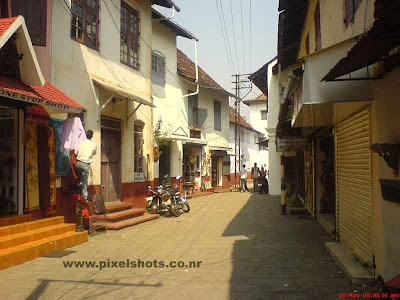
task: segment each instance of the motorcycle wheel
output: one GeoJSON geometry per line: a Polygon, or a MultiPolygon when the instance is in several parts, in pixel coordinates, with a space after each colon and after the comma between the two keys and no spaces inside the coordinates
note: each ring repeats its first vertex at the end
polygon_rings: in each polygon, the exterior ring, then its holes
{"type": "Polygon", "coordinates": [[[157,214],[158,212],[158,207],[156,203],[154,201],[150,208],[150,213],[153,214],[157,214]]]}
{"type": "Polygon", "coordinates": [[[176,205],[172,203],[169,207],[168,205],[168,209],[171,214],[176,217],[179,217],[179,212],[176,207],[176,205]]]}
{"type": "Polygon", "coordinates": [[[188,213],[190,211],[190,207],[188,202],[186,202],[181,205],[183,206],[182,209],[185,213],[188,213]]]}

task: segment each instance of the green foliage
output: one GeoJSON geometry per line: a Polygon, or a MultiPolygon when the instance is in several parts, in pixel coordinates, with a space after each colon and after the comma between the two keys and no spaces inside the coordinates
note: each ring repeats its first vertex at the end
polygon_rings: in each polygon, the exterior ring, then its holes
{"type": "Polygon", "coordinates": [[[158,145],[161,149],[161,147],[169,145],[169,140],[164,136],[166,135],[164,131],[163,133],[161,130],[162,124],[163,123],[161,117],[160,117],[155,126],[154,133],[154,141],[156,145],[158,145]]]}

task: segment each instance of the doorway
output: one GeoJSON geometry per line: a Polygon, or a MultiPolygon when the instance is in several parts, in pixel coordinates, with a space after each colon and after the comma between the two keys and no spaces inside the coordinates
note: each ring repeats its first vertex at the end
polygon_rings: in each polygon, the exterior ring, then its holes
{"type": "Polygon", "coordinates": [[[120,120],[114,119],[102,118],[101,123],[102,126],[101,131],[101,182],[103,195],[105,202],[120,201],[121,199],[121,128],[121,124],[120,120]]]}
{"type": "Polygon", "coordinates": [[[171,166],[170,159],[170,144],[159,147],[161,152],[159,160],[159,182],[163,184],[171,184],[171,171],[170,164],[171,166]]]}

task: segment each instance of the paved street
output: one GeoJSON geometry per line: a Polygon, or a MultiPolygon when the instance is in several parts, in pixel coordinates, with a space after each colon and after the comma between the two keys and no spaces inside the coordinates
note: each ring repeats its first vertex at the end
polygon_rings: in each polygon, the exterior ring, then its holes
{"type": "Polygon", "coordinates": [[[61,258],[44,257],[0,272],[0,289],[3,299],[191,299],[208,300],[239,299],[338,299],[338,292],[362,292],[359,288],[352,287],[349,280],[340,271],[323,247],[328,238],[314,220],[305,216],[280,216],[280,198],[235,192],[216,194],[191,200],[191,212],[176,218],[162,217],[156,220],[118,231],[109,231],[90,238],[89,242],[69,249],[75,251],[61,258]],[[85,260],[108,261],[124,260],[160,261],[202,261],[199,268],[106,268],[102,270],[91,268],[63,268],[63,261],[85,260]]]}

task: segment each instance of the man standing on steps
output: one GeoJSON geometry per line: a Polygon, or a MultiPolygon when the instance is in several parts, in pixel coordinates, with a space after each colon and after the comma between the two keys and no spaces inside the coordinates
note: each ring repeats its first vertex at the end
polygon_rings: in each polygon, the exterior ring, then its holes
{"type": "Polygon", "coordinates": [[[257,163],[254,163],[254,167],[251,170],[251,177],[253,178],[253,182],[254,186],[253,187],[254,192],[257,192],[257,188],[258,180],[260,173],[260,171],[258,167],[257,168],[257,163]]]}
{"type": "Polygon", "coordinates": [[[80,181],[81,187],[81,193],[86,202],[88,201],[88,180],[90,169],[90,165],[93,160],[93,156],[97,153],[97,145],[93,142],[91,140],[93,136],[93,131],[89,129],[86,133],[87,139],[79,144],[78,148],[74,152],[77,158],[77,167],[79,174],[80,181]]]}

